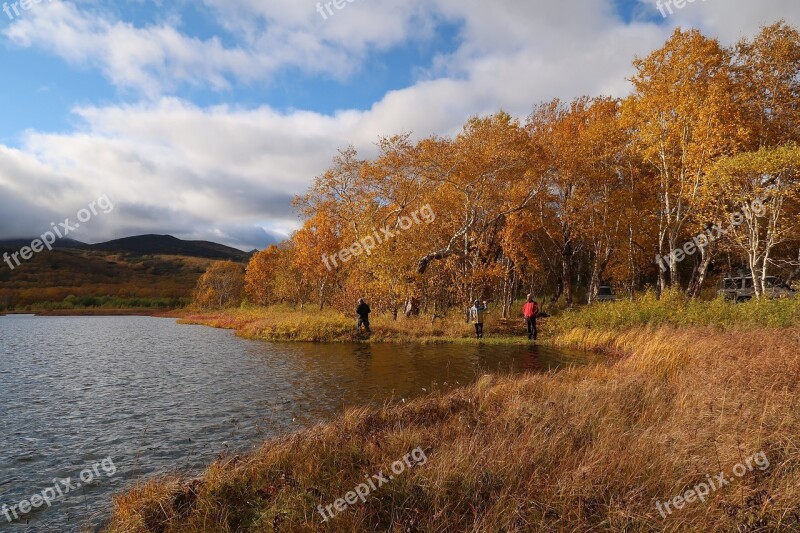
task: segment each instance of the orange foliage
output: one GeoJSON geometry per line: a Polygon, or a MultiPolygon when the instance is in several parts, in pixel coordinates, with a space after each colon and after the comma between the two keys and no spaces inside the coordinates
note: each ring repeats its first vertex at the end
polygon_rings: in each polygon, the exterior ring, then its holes
{"type": "MultiPolygon", "coordinates": [[[[634,61],[633,93],[623,100],[583,97],[566,104],[557,100],[536,106],[525,124],[503,112],[470,119],[455,137],[435,136],[414,141],[409,133],[380,138],[376,156],[365,160],[353,147],[343,149],[297,204],[307,222],[289,241],[255,256],[248,268],[247,294],[253,302],[331,305],[350,314],[356,297],[365,296],[376,309],[396,314],[410,295],[419,298],[425,311],[441,314],[453,306],[463,308],[473,299],[489,299],[509,317],[514,299],[527,292],[547,293],[569,305],[582,296],[591,302],[601,283],[615,279],[617,288],[631,293],[646,284],[680,284],[683,271],[687,293],[696,297],[723,250],[729,266],[747,263],[746,254],[731,247],[705,247],[694,261],[670,261],[669,277],[655,265],[654,256],[680,246],[708,221],[709,203],[714,199],[729,208],[733,199],[713,186],[718,161],[765,145],[773,148],[800,141],[800,33],[781,22],[765,29],[754,39],[729,48],[695,30],[676,30],[662,48],[634,61]],[[359,242],[382,230],[394,234],[366,253],[360,253],[359,242]],[[428,205],[436,220],[406,224],[405,220],[428,205]]],[[[797,266],[797,205],[790,201],[781,212],[781,247],[772,251],[772,265],[778,252],[786,272],[797,266]]],[[[765,187],[777,199],[774,183],[765,187]]]]}

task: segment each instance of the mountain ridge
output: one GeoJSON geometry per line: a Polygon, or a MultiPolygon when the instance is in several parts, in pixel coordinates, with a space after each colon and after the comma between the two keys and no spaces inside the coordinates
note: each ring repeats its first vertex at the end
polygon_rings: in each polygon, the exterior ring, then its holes
{"type": "MultiPolygon", "coordinates": [[[[254,252],[247,252],[225,245],[209,241],[195,240],[183,240],[171,235],[145,234],[116,239],[94,244],[89,244],[71,239],[60,239],[53,245],[53,249],[77,249],[91,251],[116,252],[144,255],[170,255],[221,260],[246,261],[254,252]]],[[[29,239],[14,239],[0,240],[0,248],[8,248],[17,249],[30,245],[35,238],[29,239]]]]}

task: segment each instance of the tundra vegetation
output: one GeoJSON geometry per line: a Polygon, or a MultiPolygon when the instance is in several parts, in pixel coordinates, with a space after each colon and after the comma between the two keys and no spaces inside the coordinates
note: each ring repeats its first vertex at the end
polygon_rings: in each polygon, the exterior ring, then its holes
{"type": "Polygon", "coordinates": [[[213,261],[209,259],[164,255],[143,255],[92,250],[55,249],[37,255],[22,268],[11,270],[0,266],[0,311],[76,313],[90,312],[105,313],[136,310],[151,312],[183,307],[192,302],[192,292],[200,277],[213,261]]]}
{"type": "MultiPolygon", "coordinates": [[[[800,330],[796,324],[782,329],[745,326],[747,318],[726,315],[721,306],[776,316],[797,313],[790,302],[754,302],[738,305],[721,302],[717,318],[731,325],[673,327],[666,319],[661,326],[636,326],[615,330],[594,328],[600,317],[585,315],[586,325],[579,328],[584,307],[553,339],[554,344],[608,353],[610,363],[576,368],[556,373],[507,377],[485,376],[471,386],[381,408],[354,408],[330,422],[267,442],[253,455],[220,457],[200,478],[188,479],[176,475],[148,481],[117,497],[109,532],[149,532],[458,531],[794,531],[800,529],[800,410],[796,409],[800,386],[800,330]],[[428,460],[323,524],[316,506],[328,504],[416,447],[424,448],[428,460]],[[756,470],[662,517],[655,503],[670,501],[723,472],[762,451],[771,466],[756,470]]],[[[648,313],[669,318],[669,307],[652,297],[648,313]]]]}

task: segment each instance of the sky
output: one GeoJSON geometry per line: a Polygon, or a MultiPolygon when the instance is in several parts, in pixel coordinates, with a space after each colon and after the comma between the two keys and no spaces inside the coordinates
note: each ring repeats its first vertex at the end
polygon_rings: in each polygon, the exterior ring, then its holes
{"type": "Polygon", "coordinates": [[[319,3],[315,0],[27,0],[0,4],[0,239],[34,237],[68,218],[73,225],[79,212],[101,197],[108,197],[114,209],[100,211],[68,235],[88,243],[147,233],[170,234],[180,238],[212,240],[248,251],[286,239],[301,223],[290,202],[327,168],[338,150],[353,144],[363,156],[373,154],[380,136],[409,132],[416,138],[455,134],[469,117],[504,110],[523,119],[538,102],[589,95],[626,96],[634,58],[660,47],[676,27],[695,27],[729,45],[781,19],[800,27],[799,0],[697,0],[678,8],[644,0],[341,0],[319,3]]]}

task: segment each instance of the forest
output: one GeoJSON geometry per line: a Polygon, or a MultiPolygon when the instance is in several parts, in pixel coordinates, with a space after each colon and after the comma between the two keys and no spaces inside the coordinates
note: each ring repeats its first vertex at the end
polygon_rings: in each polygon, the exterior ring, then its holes
{"type": "Polygon", "coordinates": [[[305,223],[292,237],[255,255],[247,266],[244,285],[248,302],[260,305],[283,303],[350,310],[359,296],[367,298],[374,309],[397,315],[411,297],[434,316],[477,299],[492,301],[507,317],[515,298],[530,292],[540,299],[566,306],[595,301],[600,284],[611,284],[621,298],[643,291],[681,291],[690,299],[713,293],[714,285],[725,274],[743,272],[753,276],[757,298],[764,294],[764,279],[775,275],[792,284],[800,272],[800,76],[800,31],[780,21],[728,48],[697,30],[676,30],[660,49],[634,60],[628,97],[584,96],[568,102],[556,100],[535,104],[527,118],[515,118],[504,111],[469,119],[457,135],[416,139],[412,132],[390,133],[377,141],[375,153],[365,156],[352,147],[343,148],[305,194],[294,201],[305,223]],[[365,250],[365,238],[380,231],[390,231],[394,236],[365,250]],[[433,222],[407,223],[423,207],[436,214],[433,222]],[[345,256],[350,260],[332,262],[325,259],[345,256]]]}

